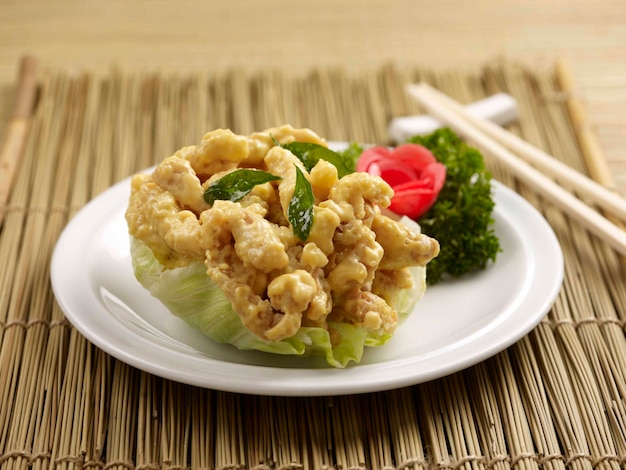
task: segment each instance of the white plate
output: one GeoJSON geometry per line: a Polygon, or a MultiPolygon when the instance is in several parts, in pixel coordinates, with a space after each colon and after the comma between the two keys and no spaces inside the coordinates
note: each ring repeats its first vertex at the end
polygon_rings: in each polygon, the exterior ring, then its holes
{"type": "Polygon", "coordinates": [[[503,249],[496,262],[484,271],[429,288],[411,317],[399,327],[391,341],[379,348],[367,348],[361,363],[344,369],[333,369],[312,358],[279,356],[252,351],[240,351],[229,345],[216,344],[172,315],[135,280],[131,265],[127,228],[124,216],[130,187],[128,179],[112,187],[87,204],[70,222],[62,234],[54,251],[51,268],[52,286],[58,302],[69,320],[87,339],[116,358],[140,369],[168,379],[218,390],[255,394],[305,396],[349,394],[386,390],[420,383],[458,371],[498,353],[529,332],[549,310],[560,288],[563,272],[562,252],[554,234],[544,219],[525,199],[495,181],[495,228],[503,249]]]}

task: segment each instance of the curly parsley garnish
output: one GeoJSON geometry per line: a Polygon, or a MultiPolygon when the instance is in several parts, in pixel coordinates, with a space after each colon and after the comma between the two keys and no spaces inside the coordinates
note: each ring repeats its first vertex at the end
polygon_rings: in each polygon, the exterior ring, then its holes
{"type": "Polygon", "coordinates": [[[497,255],[501,250],[499,241],[494,232],[492,214],[495,204],[491,192],[491,175],[485,167],[482,155],[478,150],[469,146],[449,129],[440,129],[426,136],[415,136],[409,141],[427,147],[446,168],[447,174],[445,182],[436,202],[418,221],[424,233],[438,240],[441,247],[439,255],[428,264],[427,281],[432,285],[441,280],[444,276],[459,277],[471,271],[485,268],[490,261],[495,261],[497,255]]]}

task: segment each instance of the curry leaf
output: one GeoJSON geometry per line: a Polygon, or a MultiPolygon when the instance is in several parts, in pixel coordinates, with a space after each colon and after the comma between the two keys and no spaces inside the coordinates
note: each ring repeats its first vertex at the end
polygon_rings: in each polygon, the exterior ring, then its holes
{"type": "Polygon", "coordinates": [[[324,160],[334,165],[337,169],[339,178],[351,173],[354,171],[351,164],[338,153],[328,148],[318,144],[305,142],[290,142],[281,146],[288,150],[301,160],[308,172],[317,164],[319,160],[324,160]]]}
{"type": "Polygon", "coordinates": [[[308,239],[313,224],[314,212],[313,208],[314,202],[314,198],[311,185],[302,172],[295,164],[296,178],[294,193],[288,207],[288,218],[291,225],[296,236],[303,242],[308,239]]]}
{"type": "Polygon", "coordinates": [[[281,178],[270,173],[259,170],[247,169],[239,169],[227,174],[209,185],[204,194],[204,199],[207,203],[212,205],[217,200],[228,200],[236,203],[249,193],[257,185],[266,183],[270,181],[280,180],[281,178]]]}

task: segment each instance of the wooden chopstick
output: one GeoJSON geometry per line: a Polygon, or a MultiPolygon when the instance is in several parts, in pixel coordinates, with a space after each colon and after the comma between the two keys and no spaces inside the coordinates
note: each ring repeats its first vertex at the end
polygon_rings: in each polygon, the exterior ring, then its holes
{"type": "Polygon", "coordinates": [[[462,105],[429,85],[423,85],[427,90],[446,106],[481,131],[514,152],[521,158],[546,174],[559,181],[563,184],[568,183],[574,188],[579,195],[587,197],[590,202],[626,220],[626,202],[621,196],[543,151],[539,149],[503,128],[487,120],[470,115],[462,105]]]}
{"type": "Polygon", "coordinates": [[[37,86],[36,72],[37,66],[36,60],[32,57],[27,56],[22,59],[20,63],[18,79],[18,87],[14,111],[9,123],[6,139],[0,155],[0,224],[1,226],[7,209],[7,203],[24,145],[29,127],[30,118],[34,105],[37,86]]]}
{"type": "Polygon", "coordinates": [[[626,232],[545,175],[550,174],[553,178],[568,182],[595,203],[626,220],[626,201],[615,194],[502,128],[467,114],[462,105],[426,84],[421,83],[408,86],[408,92],[432,115],[460,135],[471,140],[478,146],[505,165],[518,179],[534,189],[546,199],[605,241],[622,254],[626,254],[626,232]],[[529,161],[533,162],[540,170],[530,165],[529,161]],[[516,155],[510,149],[515,150],[516,155]]]}

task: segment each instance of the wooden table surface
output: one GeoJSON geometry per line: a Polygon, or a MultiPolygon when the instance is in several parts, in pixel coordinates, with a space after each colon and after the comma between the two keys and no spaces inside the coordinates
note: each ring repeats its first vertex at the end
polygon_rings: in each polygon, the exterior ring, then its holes
{"type": "Polygon", "coordinates": [[[61,67],[68,70],[108,71],[114,65],[131,70],[195,71],[244,67],[254,70],[271,66],[303,73],[316,66],[342,66],[350,70],[371,69],[387,63],[426,65],[436,69],[455,67],[476,67],[503,56],[521,61],[533,67],[549,66],[557,58],[565,58],[571,66],[582,102],[615,176],[617,187],[623,194],[626,188],[626,3],[622,0],[443,0],[311,0],[295,1],[211,0],[158,1],[88,0],[25,1],[3,0],[0,4],[0,139],[4,138],[14,99],[14,88],[19,60],[24,54],[34,55],[42,66],[61,67]]]}

